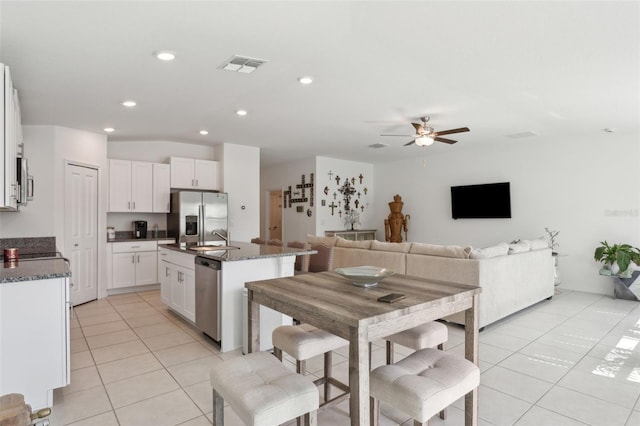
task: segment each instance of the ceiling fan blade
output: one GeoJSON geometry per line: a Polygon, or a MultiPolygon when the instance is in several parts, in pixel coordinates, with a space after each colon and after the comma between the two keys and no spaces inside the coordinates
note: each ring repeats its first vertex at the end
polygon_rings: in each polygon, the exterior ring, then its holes
{"type": "Polygon", "coordinates": [[[415,137],[415,135],[410,135],[402,134],[404,135],[396,134],[382,134],[379,136],[393,136],[410,137],[415,137]]]}
{"type": "Polygon", "coordinates": [[[403,145],[403,146],[407,146],[411,145],[415,143],[415,140],[413,140],[409,142],[403,145]]]}
{"type": "Polygon", "coordinates": [[[449,139],[439,137],[435,137],[434,140],[440,142],[448,143],[449,144],[453,144],[457,143],[457,141],[449,139]]]}
{"type": "Polygon", "coordinates": [[[459,128],[442,131],[438,131],[433,133],[437,136],[442,135],[444,135],[456,133],[466,132],[470,131],[469,128],[465,127],[461,128],[459,128]]]}
{"type": "Polygon", "coordinates": [[[415,123],[411,123],[414,128],[415,128],[416,132],[416,134],[420,134],[424,133],[424,128],[422,124],[415,123]]]}

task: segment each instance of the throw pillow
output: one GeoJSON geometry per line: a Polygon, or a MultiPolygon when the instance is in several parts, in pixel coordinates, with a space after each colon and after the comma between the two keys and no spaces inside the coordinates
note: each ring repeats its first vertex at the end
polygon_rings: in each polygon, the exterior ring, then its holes
{"type": "Polygon", "coordinates": [[[463,246],[452,246],[454,245],[447,246],[419,243],[412,243],[409,253],[415,254],[419,254],[443,257],[459,258],[468,259],[472,248],[469,246],[461,247],[463,246]]]}
{"type": "Polygon", "coordinates": [[[371,250],[393,252],[408,253],[412,243],[399,243],[381,242],[373,239],[371,246],[371,250]]]}
{"type": "Polygon", "coordinates": [[[522,240],[530,245],[530,250],[537,250],[549,248],[549,245],[547,240],[543,237],[539,237],[539,238],[531,240],[522,240]]]}
{"type": "Polygon", "coordinates": [[[337,236],[336,247],[354,248],[367,249],[371,249],[371,240],[362,240],[358,241],[348,240],[337,236]]]}
{"type": "Polygon", "coordinates": [[[313,244],[323,244],[327,246],[335,246],[338,237],[334,236],[328,237],[314,236],[316,235],[307,234],[306,239],[308,243],[313,244]]]}
{"type": "Polygon", "coordinates": [[[499,243],[501,244],[480,249],[472,249],[470,256],[471,259],[483,259],[496,257],[500,256],[507,255],[509,251],[509,245],[506,243],[499,243]]]}
{"type": "Polygon", "coordinates": [[[514,254],[519,253],[526,252],[530,251],[530,246],[528,242],[524,241],[520,241],[518,242],[513,244],[509,244],[509,247],[508,254],[514,254]]]}

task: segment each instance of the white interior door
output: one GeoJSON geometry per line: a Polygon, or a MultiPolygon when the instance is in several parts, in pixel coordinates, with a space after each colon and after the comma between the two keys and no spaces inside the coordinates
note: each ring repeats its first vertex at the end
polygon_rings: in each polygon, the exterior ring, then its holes
{"type": "Polygon", "coordinates": [[[65,174],[65,255],[70,261],[72,274],[71,279],[71,304],[76,305],[97,299],[98,290],[97,283],[98,258],[97,254],[98,248],[97,228],[98,212],[98,171],[92,168],[67,164],[65,174]]]}

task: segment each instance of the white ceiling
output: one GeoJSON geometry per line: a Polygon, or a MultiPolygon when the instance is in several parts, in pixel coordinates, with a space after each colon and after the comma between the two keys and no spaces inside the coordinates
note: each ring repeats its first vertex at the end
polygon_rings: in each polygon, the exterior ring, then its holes
{"type": "Polygon", "coordinates": [[[168,140],[214,144],[225,142],[262,147],[262,166],[318,155],[376,163],[415,156],[421,148],[401,146],[411,138],[378,136],[382,133],[411,133],[410,120],[428,114],[436,130],[468,126],[471,132],[451,136],[460,142],[453,146],[435,143],[427,154],[508,143],[535,143],[538,138],[581,138],[607,128],[637,136],[639,127],[640,6],[638,1],[499,2],[473,1],[370,2],[162,1],[115,2],[5,1],[0,2],[0,60],[10,66],[22,101],[23,125],[59,125],[99,133],[108,125],[117,129],[108,140],[168,140]],[[216,68],[236,53],[270,61],[251,75],[221,71],[216,68]],[[151,55],[160,48],[177,51],[177,60],[164,64],[151,55]],[[517,140],[505,135],[532,131],[540,136],[517,140]],[[309,87],[298,84],[297,77],[311,75],[316,80],[309,87]],[[139,102],[135,109],[126,109],[119,104],[127,98],[139,102]],[[366,146],[380,142],[390,145],[377,151],[366,146]],[[247,117],[237,117],[234,112],[241,108],[249,111],[247,117]],[[210,135],[200,136],[199,129],[207,129],[210,135]]]}

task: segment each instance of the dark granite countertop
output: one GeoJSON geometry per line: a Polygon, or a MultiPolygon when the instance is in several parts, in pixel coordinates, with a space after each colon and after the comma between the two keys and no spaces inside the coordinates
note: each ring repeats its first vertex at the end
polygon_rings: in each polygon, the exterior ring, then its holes
{"type": "Polygon", "coordinates": [[[237,261],[266,258],[270,258],[288,256],[293,256],[318,253],[314,250],[305,250],[301,249],[260,244],[240,242],[232,241],[229,245],[238,249],[207,251],[198,251],[187,248],[184,244],[171,244],[163,245],[163,247],[176,251],[182,252],[221,261],[237,261]]]}
{"type": "Polygon", "coordinates": [[[0,270],[0,284],[5,283],[28,281],[57,278],[70,277],[71,273],[69,266],[64,258],[59,258],[33,259],[19,260],[16,262],[5,262],[0,270]]]}

